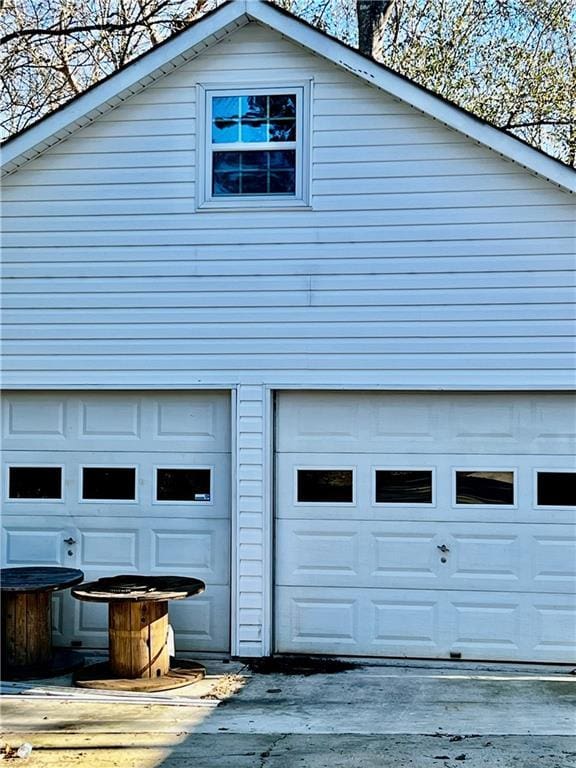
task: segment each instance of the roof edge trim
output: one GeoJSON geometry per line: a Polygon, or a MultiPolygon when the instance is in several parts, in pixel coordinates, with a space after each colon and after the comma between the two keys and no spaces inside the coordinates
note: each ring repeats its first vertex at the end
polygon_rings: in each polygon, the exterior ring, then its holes
{"type": "MultiPolygon", "coordinates": [[[[183,62],[173,63],[176,59],[181,58],[213,36],[223,35],[250,22],[246,12],[249,0],[235,0],[218,8],[189,27],[146,52],[120,70],[113,73],[102,81],[96,83],[86,91],[22,131],[3,145],[1,166],[4,174],[12,172],[29,160],[85,125],[92,117],[96,117],[109,111],[127,98],[144,89],[152,79],[156,79],[179,67],[183,62]]],[[[197,56],[201,51],[194,51],[197,56]]]]}

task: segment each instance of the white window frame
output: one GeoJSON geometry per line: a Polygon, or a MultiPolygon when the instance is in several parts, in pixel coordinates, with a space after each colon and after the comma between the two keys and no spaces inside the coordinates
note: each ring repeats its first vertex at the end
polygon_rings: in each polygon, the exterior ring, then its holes
{"type": "Polygon", "coordinates": [[[155,505],[200,506],[214,506],[214,465],[206,465],[176,464],[168,465],[164,463],[162,464],[153,466],[153,493],[152,504],[155,505]],[[160,500],[157,498],[158,488],[158,470],[209,470],[210,474],[210,500],[160,500]]]}
{"type": "Polygon", "coordinates": [[[357,466],[353,465],[333,465],[329,466],[325,465],[294,465],[293,484],[293,490],[294,506],[301,507],[342,507],[347,508],[356,507],[356,488],[357,466]],[[352,471],[352,501],[340,502],[332,502],[328,501],[324,502],[298,501],[298,471],[352,471]]]}
{"type": "Polygon", "coordinates": [[[533,493],[534,509],[541,510],[573,510],[575,509],[574,505],[544,505],[538,503],[538,476],[540,473],[569,474],[576,474],[576,468],[569,468],[563,467],[561,468],[537,467],[533,469],[533,493]]]}
{"type": "Polygon", "coordinates": [[[197,144],[196,207],[197,211],[224,210],[300,209],[310,207],[311,149],[311,102],[312,82],[308,81],[279,83],[275,85],[247,83],[223,86],[197,85],[197,144]],[[283,149],[282,142],[250,143],[233,145],[212,143],[211,135],[212,113],[212,98],[219,96],[260,95],[281,95],[289,92],[296,94],[296,176],[295,193],[291,195],[247,195],[213,196],[212,191],[212,160],[214,151],[238,151],[239,147],[248,151],[283,149]]]}
{"type": "Polygon", "coordinates": [[[95,505],[100,504],[113,505],[134,505],[139,503],[139,465],[131,464],[125,464],[113,465],[109,463],[99,464],[87,463],[89,464],[80,464],[78,468],[78,503],[82,505],[95,505]],[[135,499],[101,499],[83,498],[83,469],[133,469],[135,472],[135,499]]]}
{"type": "Polygon", "coordinates": [[[44,463],[40,464],[33,462],[5,462],[5,480],[4,499],[6,503],[14,504],[26,503],[29,505],[35,503],[45,504],[64,503],[65,475],[65,466],[61,464],[51,463],[44,463]],[[10,468],[58,469],[58,467],[61,471],[60,497],[56,498],[16,498],[10,496],[10,468]]]}
{"type": "Polygon", "coordinates": [[[372,467],[372,485],[371,494],[372,506],[378,507],[395,508],[413,508],[417,509],[424,508],[436,508],[436,466],[397,466],[379,465],[372,467]],[[380,502],[376,501],[376,473],[379,471],[431,472],[432,490],[432,502],[380,502]]]}
{"type": "Polygon", "coordinates": [[[490,466],[486,467],[475,465],[471,466],[462,466],[452,467],[452,508],[460,510],[466,509],[479,510],[488,509],[492,510],[505,509],[518,509],[518,477],[519,471],[518,467],[503,466],[499,467],[490,466]],[[513,498],[514,500],[512,504],[466,504],[457,502],[457,472],[477,472],[500,473],[508,472],[513,474],[513,498]]]}

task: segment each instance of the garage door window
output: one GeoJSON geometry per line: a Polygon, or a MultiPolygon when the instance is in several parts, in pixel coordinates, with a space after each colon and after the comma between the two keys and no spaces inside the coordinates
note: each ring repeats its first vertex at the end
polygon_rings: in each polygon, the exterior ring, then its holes
{"type": "Polygon", "coordinates": [[[400,505],[433,504],[433,469],[375,469],[375,504],[388,504],[396,506],[400,505]]]}
{"type": "Polygon", "coordinates": [[[515,473],[510,470],[455,470],[455,499],[457,505],[475,505],[479,506],[490,505],[500,505],[513,506],[515,502],[515,473]]]}
{"type": "Polygon", "coordinates": [[[323,503],[327,504],[342,503],[350,504],[354,502],[354,473],[352,469],[309,469],[299,468],[297,472],[297,503],[323,503]]]}
{"type": "Polygon", "coordinates": [[[576,507],[576,472],[564,471],[537,471],[537,486],[536,490],[537,498],[537,506],[545,506],[576,507]]]}
{"type": "Polygon", "coordinates": [[[136,501],[136,469],[132,467],[82,467],[82,500],[127,501],[136,501]]]}
{"type": "Polygon", "coordinates": [[[173,503],[182,502],[210,502],[212,494],[211,487],[211,477],[212,473],[210,468],[156,468],[156,501],[173,503]]]}
{"type": "Polygon", "coordinates": [[[12,500],[32,500],[57,500],[62,499],[62,467],[12,466],[9,469],[9,482],[8,497],[12,500]]]}

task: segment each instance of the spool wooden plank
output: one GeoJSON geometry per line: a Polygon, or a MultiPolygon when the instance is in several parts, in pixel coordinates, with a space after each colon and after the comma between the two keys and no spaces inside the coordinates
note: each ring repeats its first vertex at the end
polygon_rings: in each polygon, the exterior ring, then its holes
{"type": "Polygon", "coordinates": [[[168,602],[152,602],[147,604],[147,608],[149,613],[149,623],[148,627],[149,633],[148,639],[149,661],[149,677],[154,678],[160,677],[167,674],[170,668],[170,660],[168,642],[168,602]]]}
{"type": "Polygon", "coordinates": [[[167,601],[146,603],[119,601],[109,605],[109,641],[110,667],[113,674],[120,678],[133,678],[158,677],[166,674],[169,670],[168,627],[168,605],[167,601]]]}
{"type": "Polygon", "coordinates": [[[51,592],[32,592],[21,596],[26,598],[27,623],[26,630],[26,636],[24,640],[26,646],[27,664],[43,665],[49,662],[52,654],[51,637],[52,596],[51,592]]]}

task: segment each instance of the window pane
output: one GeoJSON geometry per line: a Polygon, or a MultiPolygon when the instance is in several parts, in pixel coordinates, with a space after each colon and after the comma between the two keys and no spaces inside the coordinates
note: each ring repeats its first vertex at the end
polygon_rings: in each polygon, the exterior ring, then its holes
{"type": "Polygon", "coordinates": [[[214,97],[212,101],[212,142],[217,143],[291,142],[296,141],[296,96],[288,94],[271,96],[263,95],[254,95],[214,97]]]}
{"type": "Polygon", "coordinates": [[[58,467],[9,467],[9,498],[14,499],[60,499],[62,495],[62,469],[58,467]]]}
{"type": "Polygon", "coordinates": [[[270,193],[283,194],[289,194],[294,192],[295,188],[295,175],[294,171],[284,171],[280,172],[271,172],[270,175],[270,188],[269,186],[270,193]]]}
{"type": "Polygon", "coordinates": [[[244,194],[260,194],[268,192],[268,177],[266,172],[257,172],[246,172],[242,174],[241,191],[244,194]]]}
{"type": "Polygon", "coordinates": [[[287,142],[296,140],[296,125],[294,120],[273,120],[268,125],[268,141],[280,141],[287,142]]]}
{"type": "Polygon", "coordinates": [[[232,142],[236,142],[240,140],[240,135],[239,131],[240,123],[240,98],[236,96],[215,97],[212,102],[212,139],[214,143],[232,142]]]}
{"type": "Polygon", "coordinates": [[[344,502],[353,503],[353,470],[307,470],[299,469],[297,477],[297,502],[344,502]]]}
{"type": "Polygon", "coordinates": [[[158,501],[210,501],[210,479],[211,471],[207,469],[177,468],[179,469],[157,469],[157,492],[156,497],[158,501]]]}
{"type": "Polygon", "coordinates": [[[216,172],[223,171],[240,170],[240,159],[241,153],[237,152],[214,152],[214,169],[216,172]]]}
{"type": "Polygon", "coordinates": [[[267,171],[269,164],[270,152],[266,151],[252,151],[246,152],[239,153],[240,163],[242,170],[258,170],[267,171]]]}
{"type": "Polygon", "coordinates": [[[274,169],[295,169],[295,150],[275,150],[268,153],[270,160],[270,167],[274,169]]]}
{"type": "Polygon", "coordinates": [[[268,110],[267,106],[269,97],[264,95],[248,95],[241,97],[241,116],[242,120],[260,120],[262,123],[266,121],[268,114],[268,110]]]}
{"type": "Polygon", "coordinates": [[[576,506],[576,472],[537,472],[537,504],[543,506],[576,506]]]}
{"type": "Polygon", "coordinates": [[[274,95],[269,97],[269,113],[271,118],[296,118],[296,98],[294,94],[288,94],[286,95],[274,95]]]}
{"type": "Polygon", "coordinates": [[[214,120],[240,120],[240,97],[236,96],[224,96],[222,97],[214,97],[212,101],[212,111],[214,120]]]}
{"type": "Polygon", "coordinates": [[[82,499],[129,500],[135,500],[135,482],[136,472],[134,468],[82,468],[82,499]]]}
{"type": "Polygon", "coordinates": [[[456,471],[456,504],[464,504],[509,505],[514,504],[514,472],[483,471],[456,471]]]}
{"type": "Polygon", "coordinates": [[[296,160],[295,150],[266,150],[260,151],[226,152],[213,152],[213,195],[295,194],[296,186],[295,164],[296,160]]]}
{"type": "Polygon", "coordinates": [[[213,186],[213,195],[230,195],[239,194],[240,188],[240,176],[238,173],[226,174],[220,174],[216,173],[214,177],[213,186]]]}
{"type": "Polygon", "coordinates": [[[266,122],[248,121],[243,120],[241,126],[241,131],[240,140],[243,142],[266,142],[268,139],[268,126],[266,122]]]}
{"type": "Polygon", "coordinates": [[[432,471],[392,470],[377,470],[375,481],[376,489],[375,498],[377,503],[403,504],[408,503],[432,503],[432,471]]]}
{"type": "Polygon", "coordinates": [[[230,121],[214,120],[212,128],[212,141],[215,143],[234,143],[240,140],[239,122],[230,121]]]}

